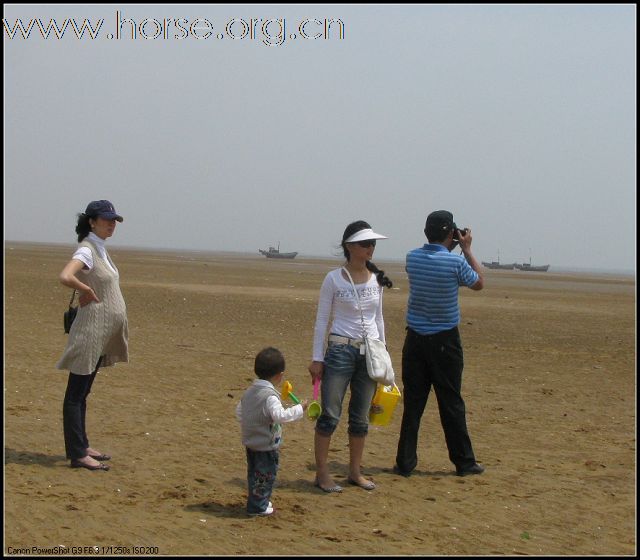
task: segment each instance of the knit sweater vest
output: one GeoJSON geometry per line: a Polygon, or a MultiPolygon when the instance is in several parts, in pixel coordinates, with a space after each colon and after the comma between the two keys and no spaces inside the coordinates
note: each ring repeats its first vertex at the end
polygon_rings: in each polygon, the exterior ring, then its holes
{"type": "Polygon", "coordinates": [[[248,448],[255,451],[271,451],[279,448],[281,442],[282,430],[281,425],[273,422],[265,406],[268,397],[273,395],[279,398],[277,391],[271,387],[252,385],[245,392],[241,400],[242,404],[242,443],[248,448]]]}
{"type": "Polygon", "coordinates": [[[119,285],[119,274],[107,252],[106,257],[112,265],[115,272],[110,269],[106,261],[100,257],[96,247],[89,241],[85,240],[78,245],[90,248],[93,258],[93,267],[83,278],[83,282],[92,288],[99,300],[78,308],[77,315],[72,325],[65,350],[55,367],[80,375],[88,375],[94,371],[100,357],[104,356],[101,367],[111,366],[117,362],[128,362],[128,326],[125,303],[119,285]]]}

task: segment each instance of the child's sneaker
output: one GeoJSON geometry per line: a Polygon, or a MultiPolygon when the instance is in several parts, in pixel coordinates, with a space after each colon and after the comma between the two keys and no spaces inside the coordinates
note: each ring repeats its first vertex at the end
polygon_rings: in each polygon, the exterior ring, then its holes
{"type": "Polygon", "coordinates": [[[272,502],[269,502],[267,508],[262,512],[253,513],[249,513],[250,516],[266,516],[271,515],[273,514],[275,510],[272,505],[272,502]]]}

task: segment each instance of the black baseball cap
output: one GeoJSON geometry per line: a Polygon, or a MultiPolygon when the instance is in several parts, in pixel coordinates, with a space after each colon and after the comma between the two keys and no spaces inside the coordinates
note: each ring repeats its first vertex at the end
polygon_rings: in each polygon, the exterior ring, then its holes
{"type": "Polygon", "coordinates": [[[451,212],[444,210],[437,210],[428,215],[426,222],[425,230],[436,231],[449,231],[458,229],[453,219],[453,215],[451,212]]]}
{"type": "Polygon", "coordinates": [[[86,215],[92,218],[100,217],[109,220],[116,220],[119,222],[123,222],[123,217],[117,214],[112,203],[107,200],[99,200],[90,202],[85,211],[86,215]]]}

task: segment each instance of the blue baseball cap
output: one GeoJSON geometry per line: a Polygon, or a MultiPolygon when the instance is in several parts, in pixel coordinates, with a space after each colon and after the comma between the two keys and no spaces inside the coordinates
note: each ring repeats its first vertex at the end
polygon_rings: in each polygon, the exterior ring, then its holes
{"type": "Polygon", "coordinates": [[[123,222],[123,217],[117,214],[112,203],[107,200],[100,200],[98,201],[93,201],[89,203],[85,211],[86,215],[92,218],[100,217],[109,220],[116,220],[119,222],[123,222]]]}

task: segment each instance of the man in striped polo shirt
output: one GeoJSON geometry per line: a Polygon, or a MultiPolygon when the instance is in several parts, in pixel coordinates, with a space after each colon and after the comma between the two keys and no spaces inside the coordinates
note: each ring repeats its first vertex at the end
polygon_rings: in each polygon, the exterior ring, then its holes
{"type": "Polygon", "coordinates": [[[407,315],[407,332],[402,354],[402,376],[404,388],[404,410],[394,472],[408,477],[417,464],[417,445],[419,426],[432,385],[436,393],[441,421],[450,458],[459,476],[482,473],[485,469],[476,462],[466,424],[465,405],[461,393],[463,365],[463,351],[458,328],[460,317],[458,290],[461,285],[480,291],[483,287],[481,268],[471,251],[472,231],[458,229],[450,212],[439,209],[428,216],[424,232],[429,242],[422,247],[410,251],[406,258],[406,268],[410,285],[407,315]],[[459,244],[463,255],[450,253],[459,244]]]}

